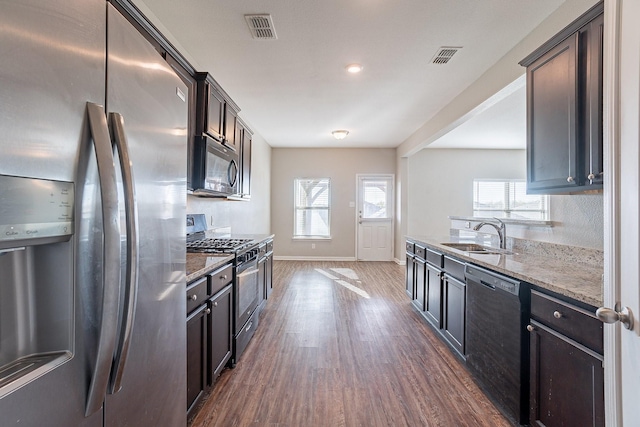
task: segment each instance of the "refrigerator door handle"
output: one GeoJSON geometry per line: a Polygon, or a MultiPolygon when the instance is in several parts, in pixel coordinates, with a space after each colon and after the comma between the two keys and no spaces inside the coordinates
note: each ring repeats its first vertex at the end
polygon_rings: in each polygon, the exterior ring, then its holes
{"type": "Polygon", "coordinates": [[[94,144],[98,169],[102,209],[103,225],[103,251],[102,306],[101,317],[99,325],[100,331],[96,356],[88,392],[85,413],[87,417],[100,409],[105,397],[110,375],[117,335],[120,292],[120,278],[121,274],[120,265],[121,254],[120,243],[120,219],[115,167],[112,148],[104,108],[100,105],[88,102],[87,107],[90,131],[94,144]]]}
{"type": "Polygon", "coordinates": [[[118,152],[123,181],[125,204],[127,260],[126,267],[126,285],[122,312],[121,329],[114,359],[114,368],[111,373],[111,378],[109,386],[109,394],[117,393],[121,389],[123,372],[127,358],[132,331],[135,319],[135,313],[138,291],[139,240],[138,235],[138,213],[136,196],[134,186],[134,180],[127,139],[124,129],[124,120],[121,114],[111,112],[109,118],[112,136],[118,152]]]}

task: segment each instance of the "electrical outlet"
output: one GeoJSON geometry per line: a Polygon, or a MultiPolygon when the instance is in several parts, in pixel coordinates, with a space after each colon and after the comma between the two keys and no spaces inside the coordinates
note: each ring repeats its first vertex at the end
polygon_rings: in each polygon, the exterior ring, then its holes
{"type": "Polygon", "coordinates": [[[212,214],[211,216],[211,226],[215,225],[214,224],[214,218],[212,214]]]}
{"type": "Polygon", "coordinates": [[[316,248],[316,244],[314,243],[312,243],[311,246],[312,249],[315,249],[316,248]]]}
{"type": "Polygon", "coordinates": [[[469,229],[470,227],[471,229],[470,222],[471,221],[466,221],[465,224],[465,228],[469,229]]]}

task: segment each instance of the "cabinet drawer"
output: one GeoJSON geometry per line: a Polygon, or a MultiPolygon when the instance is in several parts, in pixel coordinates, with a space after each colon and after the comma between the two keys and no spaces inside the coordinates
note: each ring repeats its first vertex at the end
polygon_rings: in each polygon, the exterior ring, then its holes
{"type": "Polygon", "coordinates": [[[426,258],[426,248],[423,247],[417,244],[416,243],[414,252],[416,256],[416,257],[420,258],[423,260],[427,259],[426,258]]]}
{"type": "Polygon", "coordinates": [[[413,242],[407,241],[406,244],[406,253],[410,254],[414,254],[414,249],[415,245],[413,242]]]}
{"type": "Polygon", "coordinates": [[[258,257],[260,258],[267,254],[267,245],[265,244],[261,244],[258,249],[258,257]]]}
{"type": "Polygon", "coordinates": [[[466,280],[465,279],[464,271],[465,267],[465,263],[453,258],[448,256],[444,256],[444,271],[450,275],[462,281],[466,280]]]}
{"type": "Polygon", "coordinates": [[[214,272],[209,275],[210,278],[211,288],[209,295],[214,295],[222,289],[233,280],[233,267],[230,263],[229,265],[222,268],[214,272]]]}
{"type": "Polygon", "coordinates": [[[603,325],[601,321],[596,318],[594,314],[553,297],[544,294],[534,290],[531,290],[531,317],[539,321],[554,330],[561,333],[600,354],[603,354],[603,325]]]}
{"type": "Polygon", "coordinates": [[[441,268],[443,264],[443,254],[427,248],[426,253],[426,260],[431,264],[437,267],[441,268]]]}
{"type": "Polygon", "coordinates": [[[193,282],[187,286],[186,294],[187,302],[187,313],[189,313],[195,309],[202,304],[205,303],[208,295],[207,290],[207,278],[203,277],[193,282]]]}

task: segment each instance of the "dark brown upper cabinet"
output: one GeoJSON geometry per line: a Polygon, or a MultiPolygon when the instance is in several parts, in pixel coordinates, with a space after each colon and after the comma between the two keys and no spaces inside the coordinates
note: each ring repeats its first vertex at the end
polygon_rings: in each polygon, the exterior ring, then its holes
{"type": "Polygon", "coordinates": [[[239,195],[244,199],[250,198],[251,194],[251,168],[252,146],[252,132],[241,119],[237,118],[236,122],[235,141],[239,149],[240,163],[240,172],[239,177],[240,181],[239,186],[239,195]]]}
{"type": "Polygon", "coordinates": [[[601,1],[522,61],[520,65],[527,67],[527,193],[532,194],[558,194],[596,189],[602,189],[603,169],[602,87],[603,51],[603,4],[601,1]]]}
{"type": "Polygon", "coordinates": [[[207,135],[212,138],[232,149],[237,150],[236,137],[236,124],[239,108],[230,98],[218,84],[209,73],[203,72],[196,73],[197,89],[196,128],[197,135],[207,135]]]}

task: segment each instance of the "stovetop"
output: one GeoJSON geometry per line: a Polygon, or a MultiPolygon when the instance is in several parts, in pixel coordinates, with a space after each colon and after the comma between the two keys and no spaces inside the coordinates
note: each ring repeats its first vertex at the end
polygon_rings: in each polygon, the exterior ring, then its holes
{"type": "Polygon", "coordinates": [[[188,239],[186,246],[187,253],[224,253],[226,254],[235,253],[244,248],[250,246],[253,241],[252,239],[213,238],[202,238],[198,239],[196,235],[195,239],[193,238],[188,239]]]}

